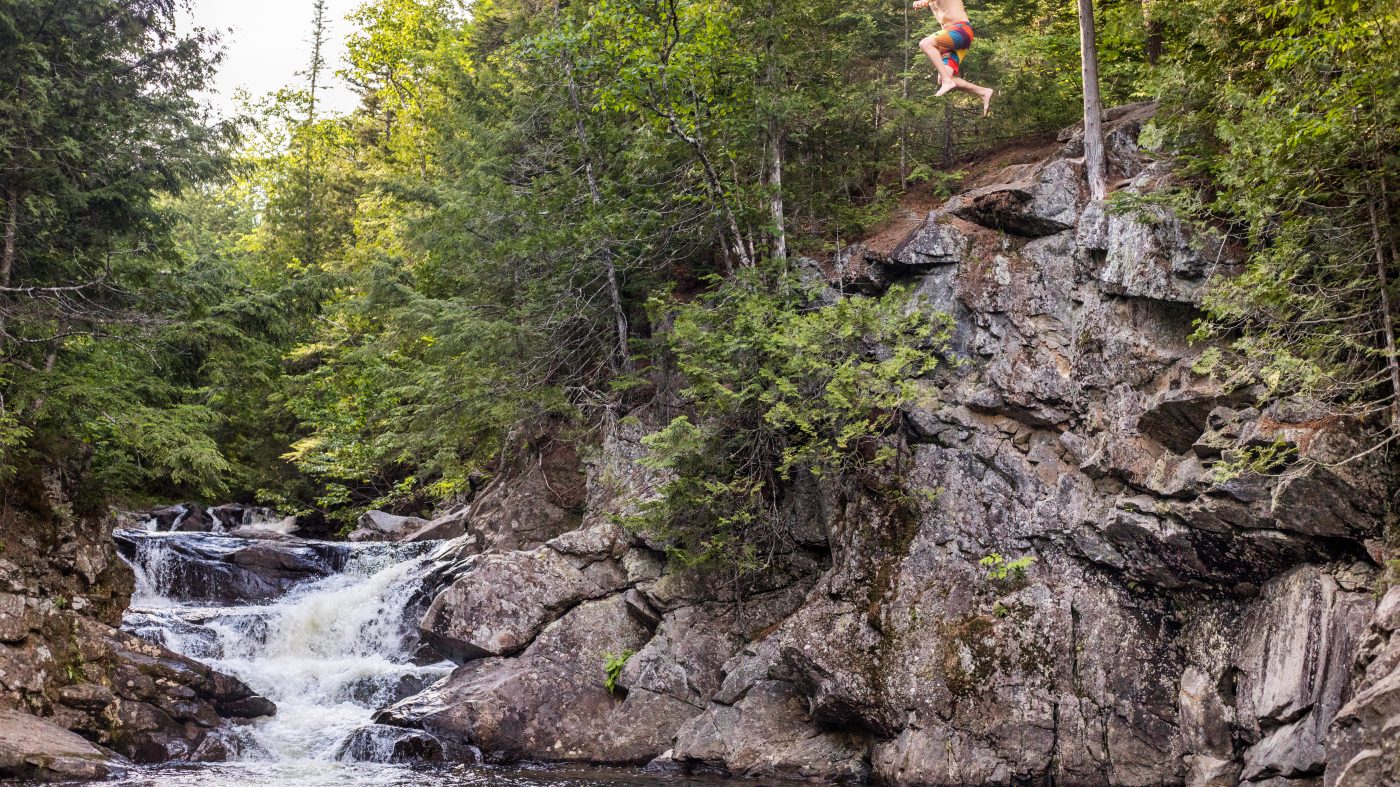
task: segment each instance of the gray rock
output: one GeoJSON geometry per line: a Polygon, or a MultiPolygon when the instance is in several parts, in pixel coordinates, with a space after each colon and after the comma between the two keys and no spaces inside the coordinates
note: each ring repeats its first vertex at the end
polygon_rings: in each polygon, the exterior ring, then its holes
{"type": "Polygon", "coordinates": [[[459,571],[460,578],[436,596],[419,627],[425,639],[446,655],[462,662],[489,656],[513,655],[526,648],[544,628],[584,600],[602,596],[617,587],[599,585],[558,551],[546,546],[532,551],[482,555],[468,558],[459,571]]]}
{"type": "Polygon", "coordinates": [[[1083,163],[1059,158],[1048,163],[1031,177],[1023,181],[986,186],[958,196],[950,202],[949,212],[958,217],[983,226],[1023,236],[1038,237],[1056,234],[1074,228],[1078,217],[1078,210],[1084,198],[1083,163]]]}
{"type": "Polygon", "coordinates": [[[285,538],[275,540],[238,538],[213,534],[152,535],[143,531],[115,531],[112,536],[120,552],[130,560],[136,560],[139,552],[146,564],[160,567],[151,578],[163,595],[175,599],[227,604],[262,602],[283,594],[297,585],[329,576],[343,568],[351,552],[345,545],[285,538]]]}
{"type": "Polygon", "coordinates": [[[466,534],[470,516],[470,507],[463,507],[457,510],[445,513],[422,525],[417,529],[404,535],[402,540],[412,542],[448,540],[459,538],[466,534]]]}
{"type": "Polygon", "coordinates": [[[1348,669],[1375,602],[1367,594],[1342,592],[1333,577],[1312,566],[1303,566],[1268,584],[1244,622],[1236,662],[1237,671],[1236,710],[1240,724],[1256,742],[1245,751],[1242,778],[1252,781],[1274,776],[1296,778],[1322,775],[1326,759],[1326,736],[1329,725],[1350,694],[1348,669]]]}
{"type": "Polygon", "coordinates": [[[606,599],[581,603],[547,628],[517,657],[480,659],[468,663],[443,682],[378,714],[375,721],[427,731],[442,742],[450,754],[479,749],[489,761],[503,762],[523,759],[645,765],[669,748],[672,732],[698,709],[686,703],[639,688],[612,695],[604,687],[606,658],[640,650],[651,633],[633,618],[620,595],[606,599]]]}
{"type": "Polygon", "coordinates": [[[358,530],[381,534],[391,540],[398,540],[420,529],[430,521],[417,517],[395,515],[380,511],[368,511],[360,516],[357,522],[358,530]]]}
{"type": "Polygon", "coordinates": [[[337,751],[335,759],[344,762],[417,763],[438,762],[443,759],[443,746],[437,739],[425,732],[375,724],[359,728],[343,742],[337,751]]]}
{"type": "Polygon", "coordinates": [[[99,780],[122,775],[130,764],[124,758],[52,723],[28,714],[0,708],[0,779],[48,781],[99,780]]]}
{"type": "Polygon", "coordinates": [[[679,730],[672,759],[683,764],[721,767],[735,775],[757,779],[817,779],[825,781],[864,782],[869,773],[868,744],[862,735],[836,731],[824,732],[812,728],[803,695],[790,683],[766,680],[755,683],[738,702],[732,705],[715,704],[704,713],[686,722],[679,730]]]}
{"type": "MultiPolygon", "coordinates": [[[[465,663],[451,678],[383,712],[380,721],[426,731],[441,741],[448,756],[628,763],[723,769],[744,776],[900,784],[1033,783],[1153,785],[1382,784],[1395,773],[1396,671],[1400,665],[1400,595],[1370,613],[1392,471],[1378,455],[1340,465],[1371,438],[1361,427],[1322,418],[1303,402],[1256,402],[1257,391],[1231,392],[1191,371],[1202,349],[1189,341],[1202,288],[1234,263],[1218,234],[1187,225],[1158,205],[1127,213],[1084,199],[1081,132],[1068,131],[1064,148],[1045,160],[1014,164],[926,217],[902,216],[880,236],[842,248],[832,263],[803,262],[806,277],[829,277],[816,303],[908,282],[914,296],[907,308],[943,311],[954,318],[953,362],[916,384],[937,390],[902,415],[900,474],[912,490],[937,493],[898,505],[872,489],[803,481],[785,487],[780,512],[792,526],[771,570],[744,579],[686,571],[664,560],[664,542],[611,525],[657,493],[667,474],[641,466],[642,438],[673,416],[654,403],[606,427],[587,468],[586,495],[559,494],[568,473],[521,470],[485,493],[492,514],[480,521],[479,498],[465,536],[440,547],[439,593],[422,627],[465,663]],[[1278,473],[1216,482],[1210,463],[1232,451],[1279,442],[1296,447],[1296,463],[1278,473]],[[1024,574],[998,577],[980,560],[1035,557],[1024,574]],[[629,652],[611,696],[602,687],[604,658],[629,652]]],[[[1109,112],[1110,169],[1117,189],[1146,195],[1168,182],[1171,167],[1136,145],[1151,104],[1109,112]]],[[[684,384],[658,372],[661,403],[684,384]]]]}

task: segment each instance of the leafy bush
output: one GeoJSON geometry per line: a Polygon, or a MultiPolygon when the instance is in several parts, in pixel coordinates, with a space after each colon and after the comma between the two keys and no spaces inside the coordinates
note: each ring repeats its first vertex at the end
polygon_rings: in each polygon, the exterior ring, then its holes
{"type": "Polygon", "coordinates": [[[630,659],[635,654],[634,650],[628,649],[619,654],[604,654],[605,688],[610,694],[614,693],[617,686],[617,680],[622,670],[630,659]]]}
{"type": "Polygon", "coordinates": [[[950,331],[950,319],[910,305],[908,293],[897,289],[879,298],[853,297],[822,305],[818,288],[801,282],[795,275],[747,271],[691,303],[653,302],[654,311],[672,311],[673,322],[666,342],[689,386],[681,392],[691,411],[643,440],[650,453],[644,463],[675,474],[630,524],[665,540],[672,556],[689,565],[727,563],[744,572],[765,568],[773,550],[791,539],[779,507],[785,486],[800,473],[838,483],[890,468],[896,456],[895,441],[879,439],[891,432],[900,408],[916,400],[916,379],[932,370],[950,331]]]}
{"type": "Polygon", "coordinates": [[[1009,581],[1016,582],[1025,578],[1027,569],[1037,561],[1036,556],[1023,556],[1010,561],[998,553],[993,553],[982,558],[979,563],[986,568],[986,574],[989,580],[1000,582],[1009,581]]]}

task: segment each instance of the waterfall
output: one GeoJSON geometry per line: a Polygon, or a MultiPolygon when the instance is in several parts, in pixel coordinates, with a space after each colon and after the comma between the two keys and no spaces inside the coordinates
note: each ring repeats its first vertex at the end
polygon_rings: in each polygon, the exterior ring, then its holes
{"type": "MultiPolygon", "coordinates": [[[[226,740],[233,765],[255,766],[261,778],[293,779],[340,766],[338,758],[375,757],[381,747],[347,744],[358,730],[369,725],[373,712],[425,687],[452,671],[452,663],[422,656],[416,628],[424,578],[433,563],[424,553],[432,544],[327,544],[294,540],[259,542],[216,534],[121,531],[117,542],[136,573],[137,587],[125,625],[132,632],[237,677],[278,705],[277,715],[238,727],[226,740]],[[296,583],[279,595],[257,603],[216,603],[220,590],[207,585],[235,577],[244,590],[265,591],[269,582],[248,582],[247,575],[268,563],[285,574],[288,564],[298,568],[297,559],[329,574],[296,583]],[[278,559],[243,559],[239,556],[269,554],[278,559]]],[[[277,582],[294,582],[279,573],[277,582]]]]}

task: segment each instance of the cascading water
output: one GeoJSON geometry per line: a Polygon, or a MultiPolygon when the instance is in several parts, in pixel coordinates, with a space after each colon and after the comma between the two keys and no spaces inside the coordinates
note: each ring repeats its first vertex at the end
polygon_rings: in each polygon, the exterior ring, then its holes
{"type": "MultiPolygon", "coordinates": [[[[324,783],[331,771],[344,771],[334,783],[362,783],[367,764],[340,763],[341,748],[356,731],[369,724],[372,712],[422,688],[450,672],[449,662],[422,663],[415,629],[405,612],[413,610],[430,562],[422,554],[432,545],[340,544],[311,547],[270,542],[278,553],[336,554],[324,563],[340,570],[302,583],[261,603],[210,605],[220,589],[194,586],[202,579],[220,579],[214,568],[238,564],[216,559],[260,549],[258,542],[210,534],[126,532],[118,538],[135,570],[138,585],[126,621],[127,630],[238,677],[278,706],[277,715],[225,732],[231,763],[201,770],[208,779],[192,781],[193,773],[181,773],[180,783],[227,783],[227,778],[241,772],[241,782],[324,783]]],[[[374,768],[378,784],[391,775],[374,768]]]]}
{"type": "Polygon", "coordinates": [[[395,763],[394,729],[371,725],[373,712],[429,685],[451,671],[453,664],[423,655],[415,624],[423,604],[422,586],[434,563],[427,554],[436,544],[345,544],[287,539],[257,540],[212,533],[118,531],[113,537],[136,573],[137,587],[124,625],[130,632],[237,677],[278,706],[275,716],[226,727],[217,738],[228,753],[228,762],[144,768],[118,783],[127,787],[228,787],[232,785],[297,785],[301,787],[404,785],[439,787],[450,785],[622,785],[701,782],[636,773],[545,769],[504,770],[468,765],[415,766],[395,763]]]}

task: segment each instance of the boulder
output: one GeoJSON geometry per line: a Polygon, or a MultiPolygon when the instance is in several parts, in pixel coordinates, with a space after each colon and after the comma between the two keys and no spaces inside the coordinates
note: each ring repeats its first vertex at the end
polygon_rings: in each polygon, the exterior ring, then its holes
{"type": "MultiPolygon", "coordinates": [[[[386,514],[382,511],[365,511],[357,522],[358,529],[385,536],[385,541],[398,541],[408,535],[429,523],[421,517],[400,517],[394,514],[386,514]]],[[[365,539],[365,541],[374,541],[374,539],[365,539]]]]}
{"type": "Polygon", "coordinates": [[[436,596],[419,626],[423,637],[441,652],[461,662],[491,656],[513,655],[524,649],[548,625],[585,600],[601,597],[625,584],[625,573],[586,571],[590,563],[578,566],[561,550],[574,549],[580,538],[567,538],[558,549],[547,545],[530,551],[479,555],[467,558],[456,571],[459,578],[436,596]]]}
{"type": "Polygon", "coordinates": [[[112,536],[122,556],[144,567],[144,581],[150,585],[146,590],[174,599],[221,604],[258,603],[272,599],[303,583],[326,577],[342,569],[352,552],[344,545],[287,538],[250,540],[215,534],[154,535],[141,531],[115,531],[112,536]]]}
{"type": "Polygon", "coordinates": [[[437,739],[424,732],[385,725],[373,724],[358,729],[347,738],[338,749],[334,759],[344,762],[403,763],[423,763],[438,762],[443,759],[443,746],[437,739]]]}
{"type": "Polygon", "coordinates": [[[123,775],[130,764],[126,759],[46,720],[19,711],[0,709],[0,780],[27,780],[51,782],[64,781],[95,781],[123,775]]]}
{"type": "Polygon", "coordinates": [[[422,730],[440,740],[451,758],[469,757],[478,749],[489,762],[536,760],[642,765],[669,749],[672,732],[697,709],[686,703],[641,689],[611,694],[605,687],[607,659],[638,651],[650,636],[649,630],[632,616],[620,594],[606,599],[583,602],[546,627],[520,656],[474,659],[428,690],[376,714],[375,722],[422,730]]]}
{"type": "Polygon", "coordinates": [[[469,506],[465,506],[438,516],[403,536],[402,540],[410,542],[435,541],[446,541],[462,537],[466,534],[471,515],[471,510],[469,506]]]}

